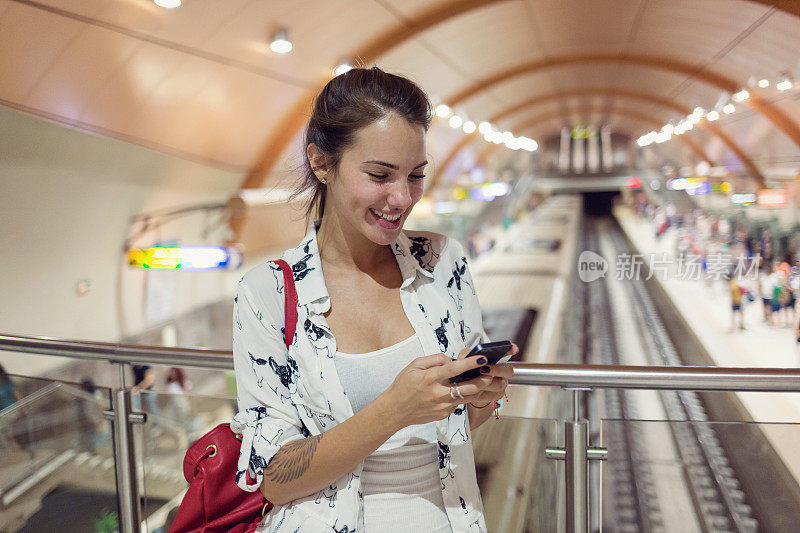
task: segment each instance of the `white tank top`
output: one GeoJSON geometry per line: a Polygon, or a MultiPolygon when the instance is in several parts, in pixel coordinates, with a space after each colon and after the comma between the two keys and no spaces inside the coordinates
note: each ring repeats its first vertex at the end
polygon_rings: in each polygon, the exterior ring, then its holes
{"type": "MultiPolygon", "coordinates": [[[[364,516],[366,533],[387,532],[411,532],[452,533],[442,497],[438,460],[438,443],[435,422],[425,424],[408,426],[393,435],[365,460],[361,478],[361,488],[364,498],[364,516]]],[[[416,334],[396,344],[373,352],[358,354],[348,354],[337,351],[334,360],[341,383],[355,413],[359,411],[389,387],[399,372],[414,359],[424,355],[422,346],[416,334]]]]}

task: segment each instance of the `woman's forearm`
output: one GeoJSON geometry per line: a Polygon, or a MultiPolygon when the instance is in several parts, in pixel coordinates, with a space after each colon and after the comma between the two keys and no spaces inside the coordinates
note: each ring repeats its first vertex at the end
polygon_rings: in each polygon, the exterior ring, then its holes
{"type": "Polygon", "coordinates": [[[380,396],[351,418],[321,434],[287,443],[279,450],[264,469],[261,491],[268,500],[277,506],[293,500],[307,496],[321,490],[355,469],[357,465],[373,452],[401,427],[385,398],[380,396]]]}

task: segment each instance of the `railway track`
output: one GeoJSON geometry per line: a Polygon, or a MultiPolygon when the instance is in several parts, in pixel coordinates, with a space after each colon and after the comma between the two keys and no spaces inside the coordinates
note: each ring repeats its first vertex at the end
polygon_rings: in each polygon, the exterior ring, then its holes
{"type": "MultiPolygon", "coordinates": [[[[657,394],[661,401],[676,452],[675,460],[682,466],[684,489],[692,503],[696,524],[703,533],[720,532],[750,533],[758,530],[758,524],[714,430],[708,422],[706,411],[697,393],[689,391],[662,391],[657,394]]],[[[604,423],[603,438],[611,459],[605,470],[608,481],[605,498],[612,500],[604,505],[603,530],[619,532],[668,532],[664,512],[676,513],[660,501],[665,489],[653,475],[647,440],[643,434],[645,423],[604,423]]],[[[623,364],[618,333],[621,329],[609,292],[609,285],[614,274],[610,271],[607,277],[594,282],[581,284],[580,301],[583,310],[584,351],[586,362],[604,364],[623,364]]],[[[621,283],[638,328],[642,346],[646,347],[644,364],[678,366],[683,364],[648,293],[644,280],[640,278],[621,283]]],[[[615,253],[631,253],[626,238],[611,219],[594,219],[586,217],[582,249],[601,253],[601,238],[612,245],[615,253]]],[[[601,410],[605,419],[618,420],[640,420],[636,396],[627,391],[611,389],[594,393],[602,396],[601,410]]]]}

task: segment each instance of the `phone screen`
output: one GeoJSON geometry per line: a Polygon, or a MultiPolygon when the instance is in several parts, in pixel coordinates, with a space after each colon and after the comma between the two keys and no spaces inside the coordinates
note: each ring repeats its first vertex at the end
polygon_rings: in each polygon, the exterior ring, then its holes
{"type": "MultiPolygon", "coordinates": [[[[507,362],[511,356],[506,356],[507,352],[511,349],[512,343],[507,341],[502,341],[479,344],[474,347],[466,357],[475,357],[481,355],[487,358],[487,364],[499,364],[507,362]]],[[[479,367],[465,372],[449,379],[453,383],[458,383],[476,378],[481,375],[479,367]]]]}

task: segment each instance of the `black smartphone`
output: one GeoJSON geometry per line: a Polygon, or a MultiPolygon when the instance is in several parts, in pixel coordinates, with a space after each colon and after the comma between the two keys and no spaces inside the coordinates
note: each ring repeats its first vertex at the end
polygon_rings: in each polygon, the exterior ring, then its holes
{"type": "MultiPolygon", "coordinates": [[[[512,345],[511,341],[501,341],[478,344],[470,351],[466,357],[483,356],[487,359],[487,364],[498,364],[507,362],[511,358],[505,354],[511,349],[512,345]]],[[[458,383],[476,378],[481,375],[479,368],[476,368],[462,373],[462,374],[450,378],[451,383],[458,383]]]]}

